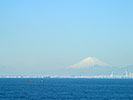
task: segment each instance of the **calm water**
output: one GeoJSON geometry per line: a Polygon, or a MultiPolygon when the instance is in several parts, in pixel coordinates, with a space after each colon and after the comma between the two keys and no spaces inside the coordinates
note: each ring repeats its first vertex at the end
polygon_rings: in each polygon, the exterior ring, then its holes
{"type": "Polygon", "coordinates": [[[32,80],[30,79],[0,79],[0,100],[133,100],[133,80],[131,79],[43,79],[43,82],[42,79],[32,79],[35,82],[30,82],[27,80],[32,80]]]}

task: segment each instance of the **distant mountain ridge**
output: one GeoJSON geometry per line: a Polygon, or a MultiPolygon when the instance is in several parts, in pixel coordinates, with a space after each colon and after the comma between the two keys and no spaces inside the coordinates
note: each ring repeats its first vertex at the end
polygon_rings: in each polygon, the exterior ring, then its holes
{"type": "Polygon", "coordinates": [[[133,66],[132,65],[130,66],[120,67],[114,66],[116,67],[113,67],[109,66],[111,67],[99,66],[95,66],[87,68],[88,67],[84,68],[82,68],[78,69],[80,68],[76,69],[67,69],[67,73],[71,75],[93,75],[91,76],[96,75],[110,75],[112,71],[113,72],[114,72],[115,75],[124,75],[125,73],[125,71],[132,72],[133,74],[133,66]]]}
{"type": "Polygon", "coordinates": [[[85,59],[84,59],[81,61],[75,64],[71,65],[71,68],[84,68],[96,66],[109,66],[109,65],[98,59],[94,57],[89,57],[85,59]]]}
{"type": "Polygon", "coordinates": [[[121,75],[125,74],[125,71],[133,72],[133,65],[123,67],[113,66],[110,65],[105,63],[102,61],[94,57],[89,57],[75,64],[71,65],[72,66],[68,69],[66,71],[68,75],[72,74],[73,75],[110,75],[112,71],[113,72],[115,72],[113,73],[117,75],[121,75]]]}

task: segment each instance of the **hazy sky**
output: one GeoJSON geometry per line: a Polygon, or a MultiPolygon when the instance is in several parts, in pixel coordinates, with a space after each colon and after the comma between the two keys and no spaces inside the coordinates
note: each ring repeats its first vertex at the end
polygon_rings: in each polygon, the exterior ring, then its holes
{"type": "Polygon", "coordinates": [[[11,72],[7,69],[14,69],[14,73],[16,72],[27,73],[31,71],[33,72],[37,72],[41,71],[45,72],[62,68],[69,66],[87,57],[95,57],[111,65],[119,66],[132,65],[133,63],[133,4],[133,0],[0,0],[0,63],[1,69],[5,67],[4,71],[11,72]]]}

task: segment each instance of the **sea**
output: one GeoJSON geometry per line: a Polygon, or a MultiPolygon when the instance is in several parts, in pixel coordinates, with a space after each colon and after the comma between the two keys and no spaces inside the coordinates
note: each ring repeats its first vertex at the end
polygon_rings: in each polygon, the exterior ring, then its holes
{"type": "Polygon", "coordinates": [[[26,78],[4,78],[2,79],[1,77],[0,82],[0,100],[133,100],[133,79],[82,79],[60,78],[47,78],[49,79],[38,78],[34,79],[33,77],[32,79],[26,78]]]}

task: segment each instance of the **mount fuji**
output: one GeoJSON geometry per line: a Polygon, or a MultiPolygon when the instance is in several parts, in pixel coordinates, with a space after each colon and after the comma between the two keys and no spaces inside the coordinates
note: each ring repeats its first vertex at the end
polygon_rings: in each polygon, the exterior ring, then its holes
{"type": "Polygon", "coordinates": [[[91,76],[96,75],[110,75],[112,71],[113,72],[115,72],[113,73],[117,75],[121,75],[125,74],[125,70],[127,70],[131,72],[133,72],[133,66],[122,66],[124,67],[118,66],[113,66],[106,63],[94,57],[89,57],[87,58],[82,60],[78,62],[77,63],[70,66],[66,69],[66,74],[71,75],[91,75],[89,76],[93,75],[91,76]]]}
{"type": "Polygon", "coordinates": [[[96,66],[101,66],[106,67],[104,66],[109,66],[109,65],[94,57],[89,57],[73,65],[71,65],[71,68],[88,68],[96,66]]]}

